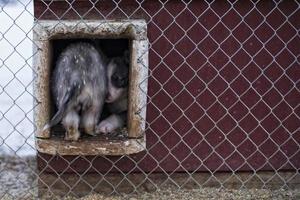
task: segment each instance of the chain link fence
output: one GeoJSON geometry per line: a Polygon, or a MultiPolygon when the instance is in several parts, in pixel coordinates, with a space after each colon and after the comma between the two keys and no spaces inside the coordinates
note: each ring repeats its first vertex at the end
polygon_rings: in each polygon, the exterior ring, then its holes
{"type": "MultiPolygon", "coordinates": [[[[72,196],[78,198],[82,196],[96,193],[105,194],[141,194],[169,189],[173,191],[183,191],[187,189],[205,189],[211,187],[217,189],[232,188],[240,190],[252,188],[290,190],[299,189],[300,148],[300,35],[300,1],[217,1],[190,1],[106,0],[93,1],[89,0],[69,1],[24,0],[8,1],[1,0],[0,5],[0,115],[0,198],[6,199],[46,197],[51,199],[72,196]],[[37,152],[35,146],[36,125],[33,119],[34,111],[41,103],[32,90],[38,74],[32,60],[38,53],[39,47],[32,37],[33,31],[41,20],[54,20],[63,27],[67,19],[91,29],[87,20],[107,22],[111,20],[130,20],[132,19],[145,19],[147,26],[147,35],[149,43],[149,66],[147,79],[140,82],[140,86],[148,81],[147,102],[142,108],[147,108],[146,118],[141,118],[145,124],[146,147],[143,152],[131,155],[112,156],[106,155],[77,155],[73,156],[49,155],[37,152]]],[[[212,194],[220,191],[212,189],[212,194]]]]}

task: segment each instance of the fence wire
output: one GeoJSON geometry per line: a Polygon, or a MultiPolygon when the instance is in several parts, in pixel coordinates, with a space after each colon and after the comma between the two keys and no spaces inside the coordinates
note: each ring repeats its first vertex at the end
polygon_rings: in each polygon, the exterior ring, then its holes
{"type": "Polygon", "coordinates": [[[76,197],[96,193],[113,194],[151,192],[168,186],[176,189],[213,187],[242,189],[255,187],[261,189],[295,189],[299,186],[300,152],[300,78],[300,8],[300,1],[174,1],[123,0],[103,1],[80,0],[76,1],[16,0],[18,1],[0,1],[0,33],[0,109],[1,113],[0,124],[0,186],[0,198],[28,198],[40,195],[59,199],[70,195],[76,197]],[[75,20],[79,23],[88,25],[86,20],[113,20],[142,19],[146,20],[149,44],[149,69],[147,99],[147,112],[145,133],[146,137],[146,148],[144,152],[134,155],[113,156],[54,156],[37,153],[35,149],[34,138],[36,127],[33,120],[33,111],[40,103],[33,93],[33,84],[37,74],[32,62],[37,53],[32,50],[37,45],[32,37],[33,30],[40,20],[75,20]]]}

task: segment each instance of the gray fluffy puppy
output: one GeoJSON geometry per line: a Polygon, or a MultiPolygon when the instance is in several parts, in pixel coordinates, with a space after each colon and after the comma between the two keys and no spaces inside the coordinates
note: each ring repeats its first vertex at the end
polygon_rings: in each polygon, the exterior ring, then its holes
{"type": "Polygon", "coordinates": [[[95,132],[95,127],[98,121],[102,111],[104,102],[107,95],[107,80],[105,58],[92,44],[84,42],[79,42],[70,45],[60,54],[53,72],[52,89],[53,98],[56,104],[58,111],[44,128],[44,130],[49,128],[61,122],[66,130],[65,140],[77,141],[80,136],[79,128],[83,128],[84,132],[93,136],[95,132]]]}

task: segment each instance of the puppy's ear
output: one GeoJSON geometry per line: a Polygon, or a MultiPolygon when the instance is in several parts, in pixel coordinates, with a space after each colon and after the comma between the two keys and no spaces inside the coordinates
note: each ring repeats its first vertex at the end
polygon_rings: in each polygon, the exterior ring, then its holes
{"type": "Polygon", "coordinates": [[[129,64],[130,62],[130,54],[129,50],[125,50],[123,54],[123,57],[126,64],[129,64]]]}

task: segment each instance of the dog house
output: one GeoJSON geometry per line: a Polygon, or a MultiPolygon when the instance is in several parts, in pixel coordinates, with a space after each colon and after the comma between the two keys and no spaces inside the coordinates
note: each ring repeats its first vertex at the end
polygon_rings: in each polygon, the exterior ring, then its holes
{"type": "MultiPolygon", "coordinates": [[[[147,50],[146,29],[144,22],[127,22],[121,26],[120,22],[111,20],[146,19],[149,44],[149,77],[144,79],[140,77],[139,82],[144,84],[142,90],[136,92],[143,96],[148,79],[147,104],[143,101],[137,103],[140,110],[131,107],[131,118],[136,117],[141,130],[145,125],[138,119],[145,114],[144,106],[147,107],[146,127],[147,151],[127,156],[55,156],[38,153],[38,168],[44,172],[71,172],[82,173],[93,172],[106,174],[110,172],[137,172],[162,173],[188,172],[192,174],[198,172],[217,172],[260,171],[299,170],[300,163],[299,138],[299,72],[299,51],[300,41],[297,35],[299,28],[299,5],[293,1],[283,1],[279,3],[275,1],[159,1],[89,1],[85,0],[71,1],[57,1],[35,0],[34,5],[37,32],[35,36],[39,49],[38,54],[50,54],[49,39],[55,36],[59,38],[77,34],[75,37],[85,37],[86,33],[99,37],[110,35],[111,39],[118,38],[121,33],[133,38],[141,48],[147,50]],[[55,25],[40,20],[57,20],[55,25]],[[92,26],[85,20],[95,20],[96,26],[92,26]],[[133,110],[142,112],[137,116],[133,110]],[[120,29],[113,29],[117,23],[120,29]]],[[[38,77],[37,84],[41,89],[36,94],[41,103],[36,111],[36,123],[39,130],[48,119],[49,107],[50,102],[46,99],[48,90],[47,74],[39,71],[47,69],[49,59],[38,55],[37,70],[42,76],[38,77]]],[[[132,54],[132,58],[138,65],[131,66],[140,74],[147,68],[147,53],[138,52],[141,61],[132,54]]],[[[37,146],[40,152],[46,152],[44,144],[52,139],[44,139],[50,136],[37,134],[37,146]]],[[[143,86],[131,82],[133,89],[143,86]]],[[[145,147],[138,144],[139,149],[134,152],[141,150],[145,147]]],[[[135,142],[138,140],[126,140],[135,142]]]]}
{"type": "Polygon", "coordinates": [[[54,155],[120,155],[136,153],[145,150],[145,126],[147,91],[148,61],[148,50],[147,29],[145,21],[141,20],[101,21],[66,21],[44,20],[39,20],[35,22],[34,31],[35,55],[34,64],[37,75],[34,86],[34,94],[39,104],[35,109],[34,118],[36,126],[36,147],[39,152],[54,155]],[[83,137],[77,141],[65,141],[62,136],[64,135],[60,127],[55,127],[43,132],[44,125],[50,120],[53,115],[55,108],[53,101],[51,101],[51,73],[54,67],[56,59],[64,47],[73,42],[80,41],[89,41],[91,40],[96,41],[100,43],[107,49],[107,53],[113,56],[118,55],[125,50],[129,50],[130,54],[128,106],[127,126],[120,131],[119,137],[106,137],[102,135],[90,137],[83,137]]]}

